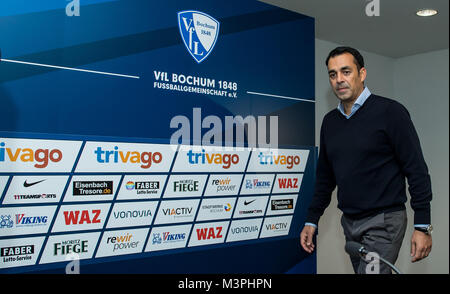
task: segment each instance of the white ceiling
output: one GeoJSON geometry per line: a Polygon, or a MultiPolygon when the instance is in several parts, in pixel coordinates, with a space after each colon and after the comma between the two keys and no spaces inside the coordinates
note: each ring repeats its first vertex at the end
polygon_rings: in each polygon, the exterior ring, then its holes
{"type": "Polygon", "coordinates": [[[313,17],[315,21],[316,38],[354,47],[362,50],[379,54],[385,56],[397,58],[432,51],[449,48],[449,0],[378,0],[379,6],[379,16],[366,16],[366,6],[378,2],[373,0],[259,0],[263,2],[313,17]],[[438,15],[431,17],[419,17],[414,14],[419,8],[432,8],[438,10],[438,15]]]}

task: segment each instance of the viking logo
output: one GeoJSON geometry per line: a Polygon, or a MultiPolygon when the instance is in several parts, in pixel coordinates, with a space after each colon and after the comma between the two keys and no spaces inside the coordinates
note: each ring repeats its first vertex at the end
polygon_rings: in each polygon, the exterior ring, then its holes
{"type": "Polygon", "coordinates": [[[195,60],[200,63],[208,57],[214,47],[218,37],[219,29],[219,22],[207,14],[197,11],[183,11],[178,13],[178,23],[182,39],[188,51],[195,60]]]}

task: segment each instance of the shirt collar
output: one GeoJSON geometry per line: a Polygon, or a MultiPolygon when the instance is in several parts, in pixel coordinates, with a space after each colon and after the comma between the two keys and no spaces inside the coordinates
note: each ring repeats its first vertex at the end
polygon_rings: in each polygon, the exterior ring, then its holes
{"type": "MultiPolygon", "coordinates": [[[[364,89],[357,99],[352,107],[352,114],[354,111],[355,107],[358,108],[360,108],[365,102],[368,99],[371,94],[370,90],[367,88],[369,87],[365,87],[364,89]]],[[[347,117],[347,116],[345,113],[344,108],[341,101],[340,103],[339,101],[338,109],[341,113],[347,117]]]]}

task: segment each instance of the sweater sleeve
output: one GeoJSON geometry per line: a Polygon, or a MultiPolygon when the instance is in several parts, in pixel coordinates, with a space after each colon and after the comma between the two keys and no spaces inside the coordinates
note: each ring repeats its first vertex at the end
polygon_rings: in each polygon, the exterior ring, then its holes
{"type": "Polygon", "coordinates": [[[324,141],[325,118],[322,124],[320,135],[320,146],[319,155],[316,172],[316,176],[315,189],[313,197],[307,213],[306,222],[311,223],[318,225],[319,220],[330,203],[331,199],[331,195],[336,186],[335,176],[333,172],[331,164],[327,156],[325,140],[324,141]]]}
{"type": "Polygon", "coordinates": [[[421,148],[419,139],[409,113],[405,107],[399,103],[393,102],[388,109],[388,124],[387,131],[392,143],[395,155],[401,167],[402,172],[408,180],[409,188],[408,188],[411,198],[410,204],[414,212],[414,224],[431,224],[430,203],[432,199],[431,181],[421,148]]]}

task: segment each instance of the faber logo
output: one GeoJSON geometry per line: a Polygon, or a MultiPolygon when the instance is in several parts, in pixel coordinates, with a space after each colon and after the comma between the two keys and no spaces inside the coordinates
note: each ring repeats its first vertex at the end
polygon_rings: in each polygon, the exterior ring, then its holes
{"type": "Polygon", "coordinates": [[[207,14],[197,11],[182,11],[178,13],[178,24],[183,41],[188,51],[197,62],[200,63],[210,54],[216,43],[219,31],[219,22],[207,14]]]}

